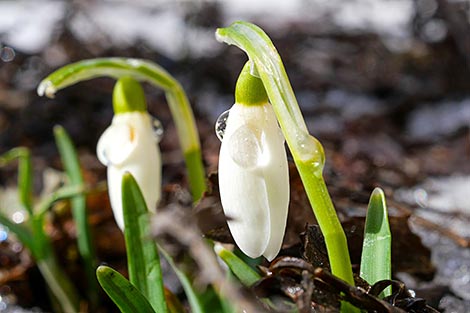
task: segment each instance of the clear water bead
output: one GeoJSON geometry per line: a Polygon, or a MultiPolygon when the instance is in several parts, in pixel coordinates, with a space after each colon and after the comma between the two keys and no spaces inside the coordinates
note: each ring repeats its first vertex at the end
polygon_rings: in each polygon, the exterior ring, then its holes
{"type": "Polygon", "coordinates": [[[162,124],[159,119],[153,118],[152,119],[152,126],[155,139],[158,144],[160,142],[162,138],[164,133],[164,129],[162,124]]]}
{"type": "Polygon", "coordinates": [[[224,112],[217,118],[215,125],[215,132],[220,141],[222,141],[225,131],[228,117],[229,115],[229,111],[231,110],[228,110],[224,112]]]}
{"type": "Polygon", "coordinates": [[[246,170],[253,170],[257,168],[261,165],[262,161],[262,149],[261,145],[260,136],[261,131],[257,128],[243,126],[239,128],[228,138],[229,150],[230,155],[233,161],[241,167],[246,170]]]}
{"type": "Polygon", "coordinates": [[[11,47],[5,46],[1,48],[0,49],[0,59],[4,62],[8,62],[12,61],[15,57],[15,52],[11,47]]]}

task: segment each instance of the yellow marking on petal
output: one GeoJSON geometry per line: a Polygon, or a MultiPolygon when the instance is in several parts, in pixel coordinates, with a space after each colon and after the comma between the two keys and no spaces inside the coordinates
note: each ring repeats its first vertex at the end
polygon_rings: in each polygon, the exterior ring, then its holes
{"type": "Polygon", "coordinates": [[[130,126],[129,128],[130,130],[130,141],[133,142],[134,142],[135,136],[135,131],[134,127],[130,126]]]}

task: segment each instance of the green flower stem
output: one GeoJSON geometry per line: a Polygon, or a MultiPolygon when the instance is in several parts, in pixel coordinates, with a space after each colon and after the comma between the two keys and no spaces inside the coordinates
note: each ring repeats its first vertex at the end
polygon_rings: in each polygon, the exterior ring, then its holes
{"type": "Polygon", "coordinates": [[[324,163],[324,151],[317,139],[309,135],[307,128],[280,57],[271,41],[262,29],[252,24],[244,22],[235,22],[230,27],[217,29],[216,36],[219,41],[235,45],[245,51],[255,68],[252,73],[260,77],[264,85],[298,169],[315,215],[326,241],[332,273],[352,285],[354,284],[350,259],[346,242],[346,238],[328,193],[322,174],[324,163]]]}
{"type": "Polygon", "coordinates": [[[100,58],[96,59],[86,60],[67,65],[52,73],[41,82],[37,89],[39,96],[46,95],[51,98],[58,90],[78,82],[102,76],[108,76],[117,79],[126,76],[132,77],[137,80],[147,82],[157,87],[162,88],[165,92],[168,104],[174,120],[179,138],[182,151],[184,155],[188,170],[188,177],[192,194],[195,201],[199,200],[203,192],[206,188],[205,179],[205,170],[202,162],[200,142],[193,113],[185,92],[179,83],[166,71],[156,64],[146,60],[119,58],[100,58]]]}
{"type": "MultiPolygon", "coordinates": [[[[388,219],[388,215],[384,192],[379,188],[375,188],[371,195],[368,208],[365,225],[363,246],[361,258],[360,276],[370,284],[372,285],[381,280],[391,280],[391,233],[388,219]]],[[[383,291],[382,296],[387,296],[391,294],[391,288],[388,287],[383,291]]]]}
{"type": "MultiPolygon", "coordinates": [[[[92,239],[91,232],[87,217],[86,198],[83,192],[73,194],[74,190],[71,190],[72,194],[63,193],[66,195],[56,194],[56,196],[71,197],[71,203],[73,218],[76,224],[78,249],[84,264],[88,285],[87,292],[89,301],[90,300],[92,307],[96,307],[98,300],[98,285],[95,274],[96,263],[94,247],[92,243],[92,239]]],[[[71,139],[63,127],[57,125],[54,129],[54,136],[62,161],[66,173],[69,180],[69,186],[77,188],[84,189],[84,180],[82,175],[77,153],[71,139]]]]}

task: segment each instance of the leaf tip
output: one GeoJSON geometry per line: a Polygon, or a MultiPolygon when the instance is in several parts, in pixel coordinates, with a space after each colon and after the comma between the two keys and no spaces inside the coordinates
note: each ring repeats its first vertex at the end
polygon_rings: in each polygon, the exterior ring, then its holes
{"type": "Polygon", "coordinates": [[[371,198],[377,199],[381,199],[386,197],[385,196],[383,189],[379,188],[381,187],[375,187],[371,195],[371,198]]]}
{"type": "Polygon", "coordinates": [[[55,88],[50,80],[43,80],[39,85],[37,89],[37,93],[39,96],[43,96],[45,95],[49,98],[54,98],[56,92],[56,88],[55,88]]]}

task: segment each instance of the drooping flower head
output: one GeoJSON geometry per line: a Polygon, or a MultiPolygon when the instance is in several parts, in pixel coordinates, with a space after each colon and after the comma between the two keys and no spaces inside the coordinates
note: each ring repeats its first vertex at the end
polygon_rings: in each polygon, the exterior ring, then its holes
{"type": "Polygon", "coordinates": [[[254,258],[263,255],[270,261],[278,254],[281,247],[287,219],[289,196],[289,185],[288,166],[283,136],[277,122],[276,116],[269,102],[262,81],[250,73],[251,66],[249,61],[242,71],[238,80],[235,95],[235,103],[230,110],[226,123],[226,128],[222,140],[219,159],[219,186],[221,200],[224,212],[229,219],[228,224],[232,235],[239,248],[247,255],[254,258]]]}
{"type": "Polygon", "coordinates": [[[161,162],[160,151],[153,130],[151,116],[148,114],[143,90],[139,83],[133,79],[128,77],[118,79],[113,92],[113,106],[115,114],[111,124],[105,131],[100,138],[97,145],[97,156],[101,163],[107,166],[108,192],[115,219],[119,227],[124,230],[122,206],[122,193],[121,189],[122,177],[125,172],[131,173],[137,182],[142,192],[149,211],[154,212],[161,193],[161,162]]]}

